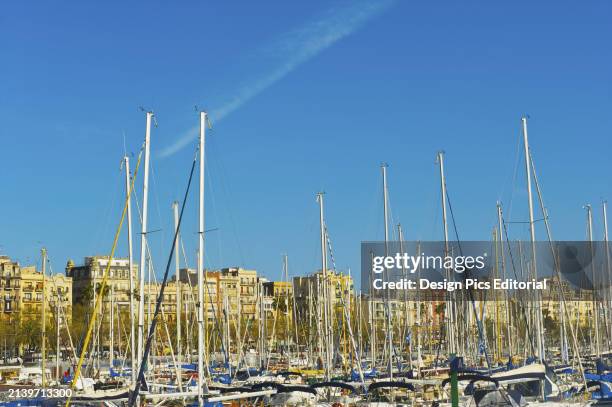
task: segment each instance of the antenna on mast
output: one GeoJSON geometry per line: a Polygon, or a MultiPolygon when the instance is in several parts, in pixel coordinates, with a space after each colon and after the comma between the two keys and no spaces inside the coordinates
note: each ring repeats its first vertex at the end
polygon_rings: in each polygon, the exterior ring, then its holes
{"type": "Polygon", "coordinates": [[[206,109],[199,109],[198,104],[194,105],[194,110],[197,112],[203,112],[207,113],[205,118],[207,127],[212,130],[212,122],[211,122],[209,114],[208,114],[206,109]]]}
{"type": "Polygon", "coordinates": [[[151,114],[151,118],[155,127],[158,127],[158,123],[156,119],[155,113],[150,109],[146,109],[141,105],[140,104],[139,109],[140,111],[151,114]]]}

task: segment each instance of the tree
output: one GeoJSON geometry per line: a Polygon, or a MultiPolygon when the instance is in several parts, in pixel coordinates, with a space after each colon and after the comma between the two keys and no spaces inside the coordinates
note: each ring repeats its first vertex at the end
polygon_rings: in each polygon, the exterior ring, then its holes
{"type": "Polygon", "coordinates": [[[21,321],[18,332],[16,336],[17,340],[20,345],[26,346],[27,350],[32,351],[36,351],[40,349],[41,345],[42,336],[41,335],[42,328],[41,321],[37,319],[32,318],[28,318],[21,321]]]}
{"type": "Polygon", "coordinates": [[[18,355],[19,349],[18,337],[19,329],[19,325],[15,323],[15,318],[11,317],[7,317],[0,322],[0,345],[3,349],[2,357],[13,357],[18,355]]]}

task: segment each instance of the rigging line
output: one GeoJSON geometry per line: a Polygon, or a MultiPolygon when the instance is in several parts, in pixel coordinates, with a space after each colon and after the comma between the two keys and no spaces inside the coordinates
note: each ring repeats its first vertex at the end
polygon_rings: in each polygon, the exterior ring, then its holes
{"type": "MultiPolygon", "coordinates": [[[[120,221],[116,231],[108,263],[104,272],[100,291],[103,293],[107,282],[112,260],[116,249],[119,237],[127,211],[128,204],[130,196],[134,188],[134,184],[141,160],[144,145],[140,152],[134,174],[129,191],[126,197],[120,221]]],[[[102,302],[103,295],[99,295],[96,300],[93,314],[88,327],[80,357],[75,372],[71,388],[74,389],[78,381],[85,355],[96,318],[95,317],[102,302]]],[[[72,396],[71,394],[66,401],[65,407],[69,407],[72,396]]]]}
{"type": "MultiPolygon", "coordinates": [[[[156,279],[157,277],[155,274],[155,269],[153,265],[153,259],[149,241],[148,238],[145,243],[146,251],[145,261],[147,265],[147,269],[149,268],[154,269],[152,273],[156,279]]],[[[136,194],[134,196],[134,202],[135,202],[138,214],[138,219],[142,225],[142,213],[138,198],[136,194]]],[[[163,232],[163,229],[158,229],[156,230],[149,230],[145,232],[146,236],[155,232],[161,231],[163,232]]],[[[162,241],[163,239],[163,233],[162,234],[162,241]]],[[[159,204],[158,206],[158,212],[159,210],[159,204]]]]}
{"type": "Polygon", "coordinates": [[[513,202],[514,194],[517,181],[519,164],[520,156],[521,138],[517,136],[517,142],[515,156],[515,160],[513,174],[512,185],[510,197],[508,207],[508,216],[510,217],[512,216],[513,202]]]}
{"type": "Polygon", "coordinates": [[[445,182],[445,188],[447,201],[449,208],[450,213],[454,231],[455,233],[456,241],[458,242],[460,251],[461,251],[460,241],[458,233],[458,229],[456,223],[450,199],[448,192],[448,188],[445,182]]]}
{"type": "MultiPolygon", "coordinates": [[[[212,301],[212,295],[210,291],[210,285],[206,282],[205,284],[208,295],[211,304],[214,323],[213,328],[217,333],[220,340],[220,344],[221,350],[225,357],[226,362],[228,362],[229,367],[229,356],[224,347],[223,334],[222,329],[219,322],[219,318],[217,315],[217,311],[215,308],[214,301],[212,301]]],[[[207,309],[207,304],[204,303],[204,301],[201,301],[201,306],[205,306],[207,309]]],[[[218,302],[219,296],[217,291],[215,297],[218,302]]],[[[209,366],[206,366],[207,372],[209,371],[209,366]]],[[[224,308],[223,310],[224,317],[226,312],[224,308]]],[[[204,270],[205,274],[207,272],[204,270]]]]}
{"type": "MultiPolygon", "coordinates": [[[[483,350],[488,369],[491,375],[491,365],[486,343],[485,338],[484,330],[482,322],[478,316],[477,310],[472,289],[467,291],[469,298],[476,320],[479,336],[479,340],[483,345],[483,350]]],[[[450,198],[448,192],[448,188],[445,183],[446,199],[448,203],[450,213],[455,234],[457,241],[459,251],[461,256],[463,256],[463,253],[460,239],[459,238],[456,222],[450,198]]],[[[469,272],[467,269],[463,276],[464,281],[468,276],[469,272]]]]}
{"type": "MultiPolygon", "coordinates": [[[[506,245],[511,262],[513,272],[516,279],[519,280],[518,274],[517,273],[514,259],[509,238],[508,229],[505,221],[502,215],[502,223],[507,244],[506,245]]],[[[529,338],[533,338],[532,337],[529,327],[528,318],[524,307],[520,303],[518,304],[520,311],[521,309],[526,329],[526,331],[529,338]]],[[[535,350],[534,345],[531,339],[529,342],[532,354],[533,355],[535,354],[535,350]]]]}
{"type": "MultiPolygon", "coordinates": [[[[555,253],[552,243],[552,234],[548,222],[546,222],[546,231],[555,265],[555,275],[560,288],[560,294],[563,306],[563,310],[568,320],[575,348],[574,350],[576,358],[577,358],[585,388],[587,387],[587,381],[585,376],[577,342],[578,342],[569,314],[565,305],[565,296],[561,284],[559,260],[555,253]]],[[[548,212],[544,204],[542,195],[533,158],[530,149],[528,152],[531,166],[539,202],[541,207],[542,215],[544,216],[544,220],[548,220],[548,212]]],[[[577,323],[577,329],[580,329],[579,320],[577,323]]]]}
{"type": "MultiPolygon", "coordinates": [[[[436,194],[435,198],[431,196],[434,194],[427,194],[427,200],[425,201],[426,207],[430,210],[426,219],[433,219],[433,222],[427,222],[426,225],[421,224],[418,231],[415,230],[415,238],[420,241],[427,240],[437,240],[432,236],[436,236],[436,233],[439,227],[437,224],[440,216],[441,209],[439,204],[437,204],[441,198],[436,194]]],[[[434,176],[437,176],[435,170],[433,170],[434,176]]],[[[437,188],[436,192],[440,190],[437,188]]]]}
{"type": "Polygon", "coordinates": [[[324,230],[326,238],[329,253],[330,257],[332,263],[333,271],[337,271],[336,266],[336,264],[333,251],[331,244],[331,240],[329,234],[326,223],[324,223],[324,230]]]}
{"type": "MultiPolygon", "coordinates": [[[[383,229],[386,229],[390,218],[392,226],[394,224],[393,219],[393,215],[391,210],[388,183],[384,182],[382,187],[383,197],[383,215],[387,215],[384,220],[383,229]]],[[[390,324],[393,317],[390,308],[390,294],[387,289],[386,296],[384,302],[384,309],[386,320],[385,324],[390,324]]],[[[388,361],[392,365],[394,356],[396,356],[396,351],[395,346],[391,343],[390,345],[391,349],[383,348],[385,355],[388,351],[388,361]]],[[[385,334],[385,342],[389,341],[389,336],[393,334],[393,327],[389,325],[388,330],[385,334]]],[[[391,228],[392,235],[395,235],[395,229],[391,228]]],[[[385,246],[388,244],[385,241],[385,246]]],[[[400,366],[400,372],[401,370],[401,364],[400,366]]]]}
{"type": "MultiPolygon", "coordinates": [[[[106,239],[106,237],[109,227],[110,222],[111,214],[116,203],[117,194],[113,193],[104,214],[104,222],[103,226],[97,228],[95,232],[94,242],[92,246],[90,246],[90,252],[95,252],[95,248],[101,246],[101,241],[106,239]]],[[[117,192],[121,184],[120,183],[121,179],[118,177],[113,177],[115,183],[113,186],[113,191],[117,192]]]]}
{"type": "Polygon", "coordinates": [[[391,226],[390,230],[391,234],[391,238],[390,241],[397,241],[398,239],[396,228],[392,227],[397,223],[394,220],[389,197],[387,198],[388,204],[389,218],[389,223],[391,226]]]}
{"type": "MultiPolygon", "coordinates": [[[[211,163],[217,163],[220,169],[219,172],[219,178],[221,185],[223,193],[224,192],[227,203],[225,206],[229,215],[230,221],[238,249],[239,254],[242,264],[246,264],[244,253],[239,237],[241,236],[238,232],[237,223],[236,223],[233,211],[231,209],[231,205],[235,200],[226,180],[225,173],[225,166],[222,159],[222,154],[213,154],[216,160],[212,160],[211,163]]],[[[214,143],[210,143],[213,150],[215,150],[216,146],[214,143]]]]}
{"type": "MultiPolygon", "coordinates": [[[[369,230],[364,230],[366,226],[362,226],[362,234],[369,235],[374,231],[373,236],[379,236],[384,233],[384,224],[382,225],[383,229],[381,234],[381,229],[378,228],[382,226],[381,225],[380,218],[384,216],[380,209],[384,206],[384,199],[381,192],[384,192],[384,188],[381,186],[377,186],[374,195],[377,199],[370,200],[372,206],[369,210],[369,214],[374,215],[374,216],[370,218],[370,225],[366,228],[369,230]]],[[[375,183],[378,185],[381,183],[377,182],[375,183]]]]}
{"type": "MultiPolygon", "coordinates": [[[[208,174],[206,186],[210,192],[210,200],[212,207],[212,212],[216,219],[217,224],[221,224],[220,220],[219,211],[217,210],[217,206],[215,190],[215,186],[212,182],[216,182],[212,176],[209,161],[210,159],[204,162],[206,174],[208,174]]],[[[216,241],[216,247],[218,258],[218,262],[223,265],[223,255],[222,251],[221,236],[216,241]]],[[[210,258],[211,247],[210,242],[207,245],[209,255],[205,261],[210,258]]],[[[212,264],[209,263],[209,265],[212,269],[212,264]]],[[[213,155],[212,153],[207,156],[213,155]]]]}
{"type": "MultiPolygon", "coordinates": [[[[386,191],[387,203],[388,217],[388,221],[390,225],[394,225],[396,224],[393,219],[393,213],[391,205],[391,201],[390,197],[389,186],[387,185],[386,191]]],[[[394,227],[391,227],[391,237],[390,241],[394,241],[397,240],[396,231],[394,227]]]]}
{"type": "MultiPolygon", "coordinates": [[[[185,264],[187,280],[187,284],[189,289],[189,296],[192,305],[196,303],[193,286],[191,280],[189,273],[189,267],[185,250],[183,237],[182,232],[179,237],[183,257],[185,264]]],[[[188,302],[186,302],[189,312],[186,312],[186,320],[188,324],[191,320],[192,325],[195,321],[195,313],[191,309],[188,302]]],[[[190,344],[192,339],[190,334],[185,340],[187,344],[190,344]]],[[[191,354],[189,354],[189,359],[191,362],[191,354]]],[[[179,271],[180,274],[180,268],[179,271]]]]}
{"type": "MultiPolygon", "coordinates": [[[[153,192],[155,200],[157,214],[160,225],[164,224],[163,223],[162,217],[160,209],[157,178],[156,175],[154,159],[150,162],[151,173],[154,189],[153,187],[153,192]]],[[[160,251],[162,251],[166,244],[165,240],[166,234],[164,228],[161,231],[160,247],[160,251]]],[[[168,224],[166,221],[166,225],[168,224]]],[[[148,240],[147,243],[148,245],[148,240]]]]}
{"type": "Polygon", "coordinates": [[[180,238],[179,236],[181,249],[183,259],[185,266],[186,269],[189,269],[189,265],[188,262],[184,245],[184,241],[181,234],[180,238]]]}
{"type": "MultiPolygon", "coordinates": [[[[342,306],[344,318],[348,327],[350,337],[351,341],[352,350],[356,355],[361,364],[361,357],[360,353],[357,348],[354,338],[351,326],[350,311],[349,312],[350,302],[349,302],[348,307],[343,295],[345,290],[342,287],[340,279],[336,279],[336,289],[339,289],[341,293],[340,297],[340,301],[342,306]]],[[[361,383],[365,390],[365,386],[364,377],[360,364],[358,370],[361,383]]],[[[325,231],[331,252],[331,241],[327,232],[327,228],[325,226],[325,231]]],[[[343,322],[338,319],[338,323],[344,326],[344,322],[343,322]]]]}
{"type": "MultiPolygon", "coordinates": [[[[222,333],[218,319],[217,312],[214,305],[214,303],[211,299],[211,304],[213,313],[213,317],[214,323],[213,328],[217,333],[221,339],[221,348],[227,360],[229,360],[229,357],[225,350],[223,346],[222,333]]],[[[190,279],[188,279],[188,283],[190,288],[190,295],[193,302],[195,305],[195,297],[193,293],[193,288],[190,279]]],[[[206,283],[205,285],[208,295],[208,297],[212,299],[212,293],[211,295],[209,284],[206,283]]],[[[185,263],[187,263],[187,260],[184,249],[184,245],[182,245],[185,263]]],[[[205,170],[208,168],[205,162],[205,170]]],[[[182,243],[183,242],[182,237],[180,237],[182,243]]],[[[209,262],[209,268],[212,268],[209,262]]],[[[204,260],[207,261],[207,259],[204,260]]]]}
{"type": "Polygon", "coordinates": [[[129,407],[133,407],[139,393],[141,385],[145,385],[145,380],[144,373],[147,366],[147,362],[150,351],[152,341],[159,315],[170,268],[175,250],[177,235],[179,231],[183,216],[197,161],[197,151],[194,157],[190,173],[177,225],[172,242],[161,287],[158,296],[154,313],[149,328],[146,344],[140,365],[138,378],[134,386],[134,390],[130,396],[129,403],[129,407]]]}
{"type": "MultiPolygon", "coordinates": [[[[164,308],[162,305],[161,310],[161,319],[164,330],[166,335],[171,356],[176,376],[179,377],[178,370],[176,369],[177,363],[176,364],[175,354],[170,335],[167,325],[168,323],[168,319],[165,314],[164,308]]],[[[153,284],[157,285],[158,283],[153,263],[151,259],[150,249],[147,242],[148,262],[153,278],[153,284]]],[[[160,341],[163,348],[164,339],[163,335],[157,334],[162,337],[160,341]]],[[[182,391],[182,386],[180,381],[178,382],[179,391],[182,391]]],[[[177,315],[180,315],[180,310],[177,310],[177,315]]],[[[151,286],[149,286],[149,296],[150,294],[151,286]]],[[[156,343],[159,341],[155,338],[156,343]]],[[[151,284],[151,282],[148,283],[151,284]]]]}
{"type": "Polygon", "coordinates": [[[513,180],[514,173],[518,165],[517,155],[519,154],[520,150],[520,137],[516,140],[518,141],[514,159],[515,165],[513,168],[511,173],[510,173],[505,176],[503,184],[501,185],[501,189],[498,194],[498,200],[502,201],[501,200],[505,193],[508,186],[508,178],[511,178],[513,180]]]}

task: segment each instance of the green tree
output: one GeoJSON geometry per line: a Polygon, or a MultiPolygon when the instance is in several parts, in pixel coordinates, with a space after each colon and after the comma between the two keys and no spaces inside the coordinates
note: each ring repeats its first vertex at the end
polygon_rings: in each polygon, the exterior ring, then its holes
{"type": "Polygon", "coordinates": [[[27,350],[31,351],[35,351],[40,350],[41,343],[42,337],[42,328],[41,321],[37,319],[32,318],[28,318],[21,321],[18,332],[16,336],[17,340],[20,345],[25,346],[27,350]]]}

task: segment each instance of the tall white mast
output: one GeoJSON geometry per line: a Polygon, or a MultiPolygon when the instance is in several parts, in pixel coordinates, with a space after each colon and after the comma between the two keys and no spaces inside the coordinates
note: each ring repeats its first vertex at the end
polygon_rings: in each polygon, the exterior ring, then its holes
{"type": "MultiPolygon", "coordinates": [[[[388,373],[391,380],[393,379],[393,373],[392,369],[393,365],[393,332],[390,303],[390,293],[388,289],[386,291],[386,299],[387,333],[388,361],[388,373]]],[[[383,187],[383,205],[385,249],[385,257],[388,257],[388,242],[389,238],[388,215],[388,204],[387,181],[387,172],[386,172],[388,165],[385,163],[381,164],[383,187]]],[[[389,281],[389,272],[385,268],[387,281],[389,281]]]]}
{"type": "Polygon", "coordinates": [[[206,279],[204,277],[204,186],[205,164],[205,133],[207,118],[207,113],[203,111],[200,114],[199,154],[199,228],[198,233],[199,237],[197,274],[198,286],[198,301],[199,305],[198,310],[198,405],[201,407],[204,405],[203,390],[205,376],[204,357],[204,341],[205,337],[204,322],[204,310],[207,305],[204,300],[206,279]]]}
{"type": "MultiPolygon", "coordinates": [[[[529,218],[531,249],[531,255],[532,265],[531,269],[533,272],[534,278],[538,278],[536,255],[536,244],[534,216],[531,179],[531,158],[529,148],[527,125],[527,117],[522,117],[522,125],[524,141],[526,172],[527,189],[528,195],[529,218]]],[[[538,292],[536,295],[536,305],[536,322],[537,350],[539,361],[543,362],[545,358],[545,349],[544,351],[541,312],[541,299],[538,292]]]]}
{"type": "MultiPolygon", "coordinates": [[[[599,310],[596,292],[596,287],[598,283],[595,277],[595,268],[594,261],[591,262],[592,276],[593,292],[592,301],[594,321],[595,339],[595,353],[598,358],[601,356],[600,338],[599,327],[599,310]]],[[[593,242],[592,219],[592,208],[590,204],[586,204],[585,207],[587,211],[588,233],[588,237],[590,245],[591,255],[593,255],[593,242]]]]}
{"type": "MultiPolygon", "coordinates": [[[[422,324],[421,313],[421,303],[420,290],[417,290],[417,301],[416,308],[417,306],[416,319],[417,330],[416,335],[417,359],[417,377],[421,377],[421,363],[422,359],[421,354],[421,328],[422,324]]],[[[421,273],[421,269],[422,268],[418,267],[417,272],[417,279],[420,280],[421,273]]],[[[417,245],[417,254],[421,253],[421,246],[419,242],[417,245]]]]}
{"type": "Polygon", "coordinates": [[[387,172],[388,164],[384,163],[381,166],[383,186],[383,207],[384,225],[385,251],[387,256],[388,250],[389,231],[388,222],[388,205],[387,182],[387,172]]]}
{"type": "Polygon", "coordinates": [[[139,273],[139,298],[138,321],[138,360],[142,363],[142,359],[144,352],[144,331],[145,317],[144,308],[145,294],[144,290],[147,262],[146,251],[148,204],[148,192],[150,147],[151,124],[153,116],[153,112],[146,112],[146,119],[145,145],[144,160],[144,169],[142,215],[141,238],[139,273]]]}
{"type": "Polygon", "coordinates": [[[46,362],[46,300],[47,302],[46,293],[46,286],[45,282],[46,278],[46,274],[47,252],[45,248],[41,248],[42,260],[42,330],[41,353],[42,358],[41,361],[41,366],[42,374],[41,381],[43,389],[46,385],[46,376],[45,372],[46,368],[45,366],[46,362]]]}
{"type": "Polygon", "coordinates": [[[266,368],[267,364],[266,349],[266,335],[265,328],[266,318],[265,320],[266,313],[264,305],[263,296],[263,282],[258,280],[257,285],[257,291],[259,307],[259,325],[258,329],[259,335],[259,351],[260,367],[262,370],[266,368]]]}
{"type": "MultiPolygon", "coordinates": [[[[376,353],[377,349],[376,339],[377,329],[375,315],[375,305],[373,299],[373,294],[371,290],[370,290],[368,303],[369,317],[371,327],[370,340],[371,355],[372,361],[372,369],[374,369],[376,365],[376,361],[377,357],[376,353]]],[[[372,282],[373,272],[374,271],[370,270],[369,281],[369,286],[372,287],[372,282]]],[[[374,263],[373,256],[373,252],[370,253],[371,261],[371,265],[375,264],[374,263]]]]}
{"type": "Polygon", "coordinates": [[[61,377],[60,372],[59,362],[60,356],[60,326],[61,322],[60,311],[60,297],[59,290],[55,290],[56,292],[56,307],[55,311],[56,323],[56,369],[55,367],[56,373],[56,379],[59,383],[61,377]]]}
{"type": "MultiPolygon", "coordinates": [[[[439,166],[441,189],[443,223],[444,239],[445,244],[444,255],[445,257],[449,255],[448,225],[447,220],[446,185],[444,167],[444,152],[439,151],[437,155],[437,159],[439,166]]],[[[448,294],[448,302],[446,305],[446,312],[448,315],[448,321],[447,336],[449,349],[449,353],[456,353],[455,340],[454,308],[454,304],[452,300],[452,294],[448,294]]],[[[446,275],[447,279],[451,280],[450,270],[446,270],[446,275]]]]}
{"type": "MultiPolygon", "coordinates": [[[[285,301],[285,311],[287,320],[285,326],[285,342],[286,340],[285,347],[289,350],[289,340],[290,336],[289,334],[291,327],[289,321],[290,316],[289,309],[289,294],[286,290],[284,299],[285,301]]],[[[283,254],[283,272],[285,280],[289,284],[288,269],[288,258],[287,254],[283,254]]],[[[288,351],[287,354],[288,362],[289,367],[290,365],[290,352],[288,351]]]]}
{"type": "Polygon", "coordinates": [[[178,208],[178,203],[176,200],[172,205],[174,218],[176,239],[175,244],[175,273],[176,295],[176,301],[175,305],[176,313],[176,341],[177,363],[177,381],[181,381],[181,366],[182,362],[181,353],[182,349],[181,348],[181,297],[182,293],[180,285],[179,270],[180,270],[179,249],[179,241],[180,241],[178,229],[179,227],[178,223],[179,219],[178,208]]]}
{"type": "Polygon", "coordinates": [[[321,249],[322,281],[323,299],[322,303],[323,307],[323,324],[326,360],[325,367],[325,372],[326,380],[330,380],[330,375],[332,359],[332,348],[329,328],[330,322],[330,316],[328,310],[329,309],[328,304],[331,300],[328,296],[328,285],[329,283],[327,273],[327,256],[325,244],[325,231],[324,210],[323,193],[319,192],[317,195],[317,200],[319,204],[320,214],[320,229],[321,249]]]}
{"type": "Polygon", "coordinates": [[[130,324],[130,343],[131,365],[131,372],[132,382],[136,383],[136,344],[134,320],[135,309],[134,308],[134,297],[135,283],[134,285],[132,238],[131,204],[130,187],[131,189],[130,176],[130,172],[129,157],[124,155],[125,183],[127,202],[127,217],[128,251],[129,286],[130,292],[129,300],[130,314],[129,322],[130,324]]]}

